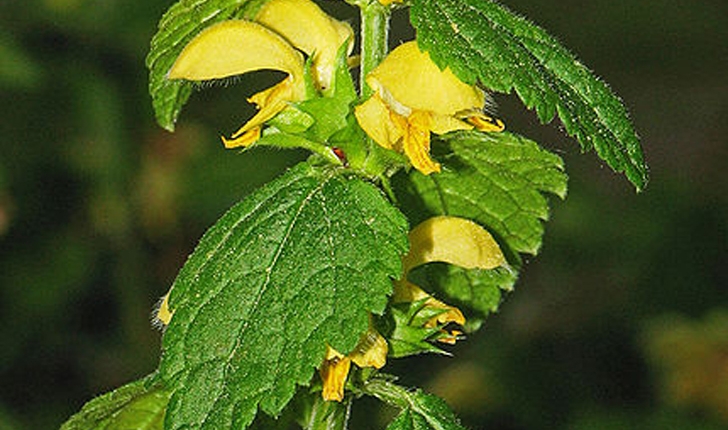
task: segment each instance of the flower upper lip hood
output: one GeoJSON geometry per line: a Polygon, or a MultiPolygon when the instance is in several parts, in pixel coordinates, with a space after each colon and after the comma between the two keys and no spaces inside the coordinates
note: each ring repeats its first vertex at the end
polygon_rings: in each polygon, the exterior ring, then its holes
{"type": "Polygon", "coordinates": [[[372,139],[385,148],[401,150],[406,154],[415,168],[426,174],[440,171],[440,166],[429,157],[430,133],[443,134],[451,131],[475,128],[482,131],[500,131],[504,129],[503,123],[483,113],[486,102],[485,93],[475,86],[462,82],[448,69],[440,70],[427,53],[420,51],[415,41],[402,44],[393,50],[380,65],[367,75],[366,82],[374,91],[374,95],[356,109],[355,113],[360,125],[372,139]]]}
{"type": "Polygon", "coordinates": [[[195,81],[218,79],[258,70],[278,70],[287,73],[288,77],[273,87],[253,95],[248,100],[258,106],[259,112],[228,139],[222,139],[226,147],[248,146],[259,138],[263,124],[274,117],[292,102],[302,101],[307,98],[305,59],[299,50],[310,56],[314,83],[320,90],[326,90],[330,85],[336,65],[337,54],[340,47],[349,40],[349,50],[352,46],[353,34],[351,27],[328,16],[314,3],[309,0],[271,0],[259,10],[254,21],[232,20],[222,22],[205,29],[186,45],[168,73],[168,79],[185,79],[195,81]]]}
{"type": "Polygon", "coordinates": [[[327,15],[313,2],[306,0],[270,0],[263,6],[255,17],[255,21],[273,30],[282,36],[294,46],[313,58],[314,77],[320,89],[326,89],[330,86],[336,64],[336,58],[338,50],[344,43],[348,43],[348,54],[353,48],[354,34],[350,25],[344,22],[338,21],[327,15]]]}
{"type": "Polygon", "coordinates": [[[490,270],[507,264],[506,259],[498,244],[489,232],[475,222],[459,217],[442,215],[430,218],[413,228],[409,234],[410,251],[403,259],[404,278],[414,268],[433,262],[442,262],[450,264],[466,269],[479,269],[490,270]]]}
{"type": "Polygon", "coordinates": [[[380,369],[385,365],[388,352],[388,344],[382,335],[372,327],[370,321],[370,328],[361,336],[357,345],[347,356],[327,345],[326,354],[322,364],[319,369],[323,384],[322,391],[323,399],[329,401],[344,401],[344,388],[350,368],[352,362],[361,368],[370,367],[380,369]]]}
{"type": "Polygon", "coordinates": [[[168,73],[168,79],[184,79],[198,81],[218,79],[264,69],[280,70],[287,73],[297,81],[302,80],[304,61],[302,55],[298,52],[281,36],[265,27],[253,22],[241,20],[232,20],[219,23],[205,29],[187,44],[168,73]]]}
{"type": "Polygon", "coordinates": [[[184,79],[198,81],[218,79],[264,69],[279,70],[288,73],[288,77],[274,86],[252,96],[249,100],[257,105],[259,109],[258,113],[235,133],[230,140],[222,138],[224,145],[229,148],[249,145],[259,138],[262,124],[269,120],[286,107],[288,102],[303,100],[306,92],[303,56],[278,34],[257,23],[241,20],[230,20],[211,26],[200,33],[185,47],[172,67],[168,75],[169,79],[184,79]]]}
{"type": "Polygon", "coordinates": [[[440,114],[450,116],[454,115],[458,112],[476,108],[482,108],[485,103],[485,96],[483,92],[474,86],[468,85],[459,80],[449,69],[440,70],[435,63],[431,61],[428,54],[420,51],[416,43],[412,41],[403,44],[393,50],[380,65],[367,75],[366,81],[374,91],[380,92],[385,100],[413,110],[431,111],[440,114]]]}

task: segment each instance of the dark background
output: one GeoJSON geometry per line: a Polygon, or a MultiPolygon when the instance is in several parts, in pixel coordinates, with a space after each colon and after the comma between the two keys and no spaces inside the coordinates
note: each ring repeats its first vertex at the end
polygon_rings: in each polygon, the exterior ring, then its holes
{"type": "MultiPolygon", "coordinates": [[[[511,0],[506,4],[548,29],[612,86],[629,107],[643,143],[652,178],[648,189],[638,196],[625,178],[614,174],[591,153],[581,155],[576,142],[564,135],[556,123],[544,127],[511,96],[496,96],[509,129],[533,138],[566,159],[571,193],[565,202],[554,200],[541,256],[529,259],[515,291],[481,331],[451,350],[456,357],[421,357],[390,364],[390,372],[403,374],[403,382],[423,386],[445,397],[472,429],[718,429],[728,427],[728,147],[728,3],[722,0],[563,1],[511,0]]],[[[149,325],[151,308],[166,289],[203,232],[226,208],[306,155],[297,151],[257,150],[241,155],[223,150],[217,135],[233,131],[251,112],[243,98],[266,86],[264,73],[243,78],[235,85],[195,93],[172,135],[154,124],[143,61],[158,20],[171,2],[156,0],[3,0],[0,4],[0,408],[0,429],[53,429],[94,396],[151,372],[157,365],[160,334],[149,325]]],[[[405,15],[399,13],[394,22],[395,43],[408,38],[405,15]]],[[[323,5],[341,18],[352,17],[341,2],[326,1],[323,5]]],[[[356,423],[365,417],[355,407],[353,429],[369,427],[356,423]]]]}

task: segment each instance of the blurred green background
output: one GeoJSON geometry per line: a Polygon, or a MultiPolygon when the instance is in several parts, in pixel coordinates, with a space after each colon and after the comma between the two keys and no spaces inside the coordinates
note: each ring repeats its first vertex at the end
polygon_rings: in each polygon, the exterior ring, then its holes
{"type": "MultiPolygon", "coordinates": [[[[625,178],[614,174],[591,154],[580,154],[576,142],[563,135],[558,124],[543,126],[511,96],[496,97],[508,128],[535,139],[566,159],[571,193],[565,202],[555,201],[541,256],[529,259],[516,290],[482,331],[452,349],[456,357],[418,357],[390,364],[390,372],[403,374],[403,382],[425,387],[446,398],[470,428],[514,430],[555,429],[728,429],[728,78],[728,4],[723,0],[645,0],[640,2],[512,0],[506,4],[550,30],[624,98],[642,138],[652,177],[647,191],[637,196],[625,178]]],[[[149,325],[151,311],[202,234],[227,207],[305,156],[302,152],[257,150],[241,155],[223,150],[217,135],[233,131],[251,112],[243,98],[266,86],[263,75],[243,78],[236,85],[195,92],[172,135],[154,124],[143,61],[158,20],[171,0],[3,0],[0,4],[0,374],[0,429],[53,429],[94,396],[153,371],[158,361],[160,333],[149,325]]],[[[394,23],[395,43],[410,37],[405,15],[397,14],[394,23]]],[[[340,3],[326,0],[322,4],[341,18],[351,17],[340,3]]],[[[354,409],[354,429],[365,415],[354,409]]]]}

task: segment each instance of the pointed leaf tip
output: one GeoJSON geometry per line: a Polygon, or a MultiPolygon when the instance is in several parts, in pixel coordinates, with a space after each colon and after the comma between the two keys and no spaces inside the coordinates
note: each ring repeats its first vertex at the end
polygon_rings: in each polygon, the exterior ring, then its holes
{"type": "Polygon", "coordinates": [[[648,183],[648,173],[639,139],[622,101],[598,78],[554,38],[539,27],[492,0],[419,0],[413,3],[410,19],[417,32],[418,42],[440,67],[449,67],[459,78],[471,83],[478,80],[488,89],[505,93],[515,92],[528,108],[535,109],[541,121],[547,123],[557,114],[568,133],[576,138],[584,150],[595,149],[598,156],[617,172],[623,172],[640,192],[648,183]]]}

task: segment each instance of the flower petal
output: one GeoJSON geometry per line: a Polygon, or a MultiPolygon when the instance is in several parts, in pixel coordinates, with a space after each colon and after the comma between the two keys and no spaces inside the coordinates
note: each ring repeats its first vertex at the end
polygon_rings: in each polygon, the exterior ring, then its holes
{"type": "Polygon", "coordinates": [[[351,364],[351,359],[345,356],[334,349],[327,345],[327,349],[326,356],[322,365],[319,370],[323,383],[323,388],[322,395],[324,400],[331,401],[342,401],[344,397],[344,388],[351,364]]]}
{"type": "Polygon", "coordinates": [[[466,111],[458,116],[474,126],[477,130],[485,132],[502,132],[505,128],[505,124],[499,119],[479,111],[471,110],[473,111],[466,111]]]}
{"type": "MultiPolygon", "coordinates": [[[[440,165],[432,160],[429,155],[430,145],[430,129],[433,125],[433,115],[429,112],[410,111],[408,116],[404,116],[390,109],[377,92],[364,103],[355,107],[355,115],[360,126],[376,143],[385,148],[404,152],[410,160],[413,166],[424,174],[428,174],[440,171],[440,165]]],[[[466,129],[471,127],[452,117],[451,121],[462,123],[466,129]]]]}
{"type": "Polygon", "coordinates": [[[163,298],[159,305],[158,309],[156,311],[156,315],[154,316],[159,323],[165,326],[169,325],[172,317],[172,312],[170,311],[168,302],[169,298],[169,291],[163,298]]]}
{"type": "Polygon", "coordinates": [[[453,345],[459,340],[463,339],[463,332],[459,330],[451,330],[449,331],[443,330],[436,340],[439,342],[451,345],[453,345]]]}
{"type": "MultiPolygon", "coordinates": [[[[432,160],[429,154],[430,148],[430,133],[432,126],[432,117],[429,112],[419,111],[415,111],[408,117],[402,121],[398,122],[399,126],[404,129],[403,144],[403,149],[405,154],[410,160],[413,166],[422,173],[427,175],[441,171],[440,164],[432,160]]],[[[398,118],[393,116],[394,119],[398,118]]]]}
{"type": "Polygon", "coordinates": [[[473,125],[450,115],[446,115],[433,113],[431,131],[436,134],[441,135],[450,132],[460,130],[469,130],[473,128],[473,125]]]}
{"type": "Polygon", "coordinates": [[[476,108],[482,108],[485,103],[485,97],[483,92],[477,88],[461,81],[448,69],[440,70],[427,53],[421,52],[415,42],[411,41],[403,44],[391,51],[381,64],[372,71],[366,78],[367,83],[375,90],[383,94],[385,102],[391,105],[400,104],[414,110],[430,111],[445,115],[453,115],[461,111],[476,108]]]}
{"type": "MultiPolygon", "coordinates": [[[[228,139],[221,135],[221,139],[225,148],[230,149],[241,147],[247,147],[251,145],[260,139],[262,131],[262,125],[259,125],[248,129],[241,134],[240,135],[240,131],[234,134],[232,138],[228,139]]],[[[249,124],[248,122],[244,128],[249,124]]]]}
{"type": "Polygon", "coordinates": [[[293,45],[307,54],[313,56],[314,69],[319,87],[328,88],[333,77],[338,49],[348,40],[350,52],[353,47],[353,30],[348,24],[335,20],[320,9],[318,5],[308,0],[269,0],[260,10],[256,16],[255,20],[281,35],[293,45]]]}
{"type": "Polygon", "coordinates": [[[462,326],[467,322],[461,310],[436,299],[416,285],[406,280],[396,281],[392,301],[394,303],[413,302],[425,299],[425,306],[437,309],[441,309],[444,311],[433,318],[425,324],[425,327],[434,327],[439,324],[442,325],[452,322],[462,326]]]}
{"type": "Polygon", "coordinates": [[[242,20],[229,20],[214,25],[204,30],[189,42],[181,52],[168,74],[168,79],[183,79],[200,81],[223,78],[257,70],[270,69],[283,71],[291,75],[295,81],[299,82],[303,93],[303,77],[304,63],[302,55],[293,48],[285,39],[260,24],[242,20]]]}
{"type": "Polygon", "coordinates": [[[390,115],[390,111],[387,106],[378,95],[375,94],[362,104],[355,107],[355,115],[360,126],[376,143],[385,148],[390,149],[396,149],[396,146],[403,135],[402,129],[395,124],[390,115]]]}
{"type": "Polygon", "coordinates": [[[463,218],[447,216],[439,216],[428,219],[417,226],[409,233],[410,251],[403,260],[406,275],[411,269],[430,262],[443,262],[451,264],[467,269],[492,269],[506,264],[506,260],[500,248],[489,232],[479,225],[463,218]]]}
{"type": "Polygon", "coordinates": [[[232,135],[231,139],[222,138],[224,144],[226,148],[233,148],[243,146],[249,146],[260,138],[261,126],[286,108],[290,102],[299,99],[297,92],[296,83],[290,75],[289,77],[270,88],[255,94],[248,99],[249,102],[256,104],[259,110],[257,114],[232,135]]]}
{"type": "Polygon", "coordinates": [[[362,336],[354,349],[348,356],[356,365],[362,368],[367,367],[373,367],[380,370],[386,363],[386,359],[388,352],[388,346],[386,341],[379,332],[371,328],[362,336]]]}

